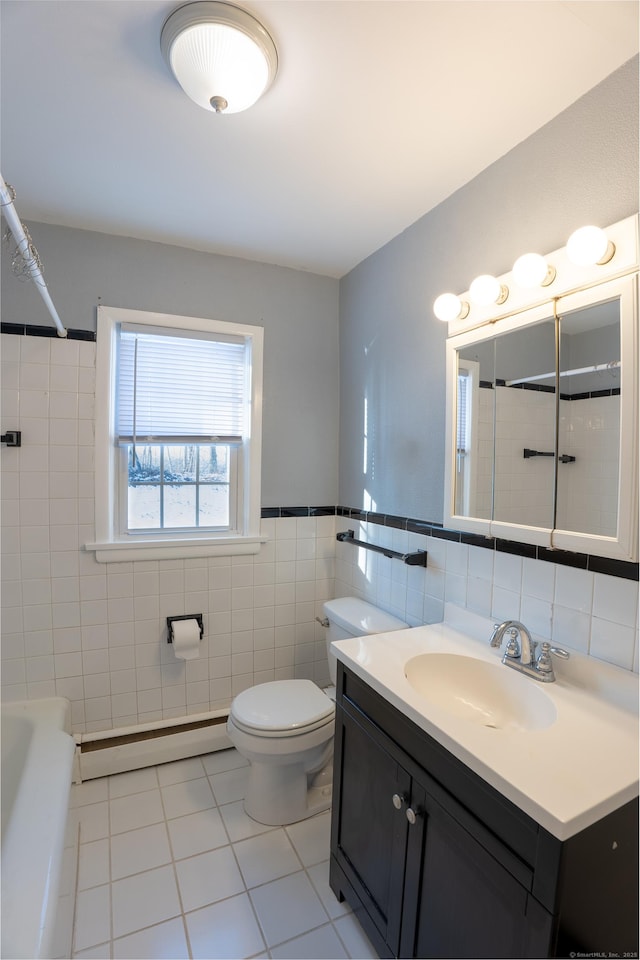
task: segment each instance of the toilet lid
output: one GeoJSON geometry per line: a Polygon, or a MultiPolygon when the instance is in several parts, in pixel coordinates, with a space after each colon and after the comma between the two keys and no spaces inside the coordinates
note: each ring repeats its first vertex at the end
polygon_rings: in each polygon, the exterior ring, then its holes
{"type": "Polygon", "coordinates": [[[241,727],[265,731],[299,732],[321,726],[334,716],[334,704],[312,681],[302,679],[269,682],[252,687],[238,694],[233,701],[231,709],[231,716],[241,727]]]}

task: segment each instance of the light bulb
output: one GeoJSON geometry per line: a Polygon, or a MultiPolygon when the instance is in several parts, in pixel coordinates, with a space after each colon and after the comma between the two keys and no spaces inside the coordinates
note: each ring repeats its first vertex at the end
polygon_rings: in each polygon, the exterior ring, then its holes
{"type": "Polygon", "coordinates": [[[469,314],[469,305],[457,296],[451,293],[444,293],[437,297],[433,305],[434,315],[443,322],[450,322],[457,319],[463,319],[469,314]]]}
{"type": "Polygon", "coordinates": [[[513,266],[513,277],[518,286],[529,288],[541,286],[547,286],[555,280],[556,270],[541,255],[534,253],[528,253],[518,258],[513,266]]]}
{"type": "Polygon", "coordinates": [[[567,242],[567,257],[575,264],[579,266],[588,266],[598,264],[605,264],[611,260],[615,252],[615,245],[609,241],[604,230],[589,224],[574,231],[567,242]]]}
{"type": "Polygon", "coordinates": [[[470,297],[473,302],[482,306],[489,306],[493,304],[500,304],[505,302],[508,296],[508,288],[500,283],[496,278],[490,275],[479,275],[471,284],[469,290],[470,297]]]}

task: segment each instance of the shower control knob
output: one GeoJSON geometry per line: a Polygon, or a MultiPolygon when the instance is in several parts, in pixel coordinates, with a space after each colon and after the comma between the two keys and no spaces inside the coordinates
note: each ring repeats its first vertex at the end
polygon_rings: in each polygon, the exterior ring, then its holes
{"type": "Polygon", "coordinates": [[[394,806],[396,810],[400,810],[405,802],[405,797],[398,794],[393,794],[392,801],[394,806]]]}
{"type": "Polygon", "coordinates": [[[409,807],[406,811],[406,817],[410,825],[414,825],[417,820],[418,814],[413,808],[409,807]]]}

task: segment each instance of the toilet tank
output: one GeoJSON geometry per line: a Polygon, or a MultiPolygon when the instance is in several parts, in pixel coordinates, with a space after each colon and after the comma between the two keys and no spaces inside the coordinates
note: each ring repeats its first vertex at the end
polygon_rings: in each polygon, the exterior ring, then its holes
{"type": "Polygon", "coordinates": [[[330,647],[332,641],[398,630],[407,628],[408,624],[398,618],[363,600],[353,597],[344,597],[326,601],[323,606],[323,611],[329,625],[326,632],[327,649],[331,682],[336,684],[337,661],[330,647]]]}

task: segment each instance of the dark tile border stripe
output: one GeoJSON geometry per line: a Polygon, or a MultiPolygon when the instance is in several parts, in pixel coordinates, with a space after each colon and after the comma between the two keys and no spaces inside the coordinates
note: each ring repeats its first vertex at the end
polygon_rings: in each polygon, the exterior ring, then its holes
{"type": "Polygon", "coordinates": [[[537,547],[538,559],[555,563],[559,565],[570,566],[581,569],[588,569],[589,556],[582,553],[576,553],[560,550],[553,550],[543,547],[537,547]]]}
{"type": "Polygon", "coordinates": [[[498,552],[540,560],[635,581],[639,580],[639,564],[615,559],[560,550],[552,550],[544,547],[445,528],[440,523],[373,512],[342,506],[311,507],[274,507],[262,509],[262,518],[270,518],[312,516],[336,516],[414,532],[428,537],[480,547],[498,552]]]}
{"type": "Polygon", "coordinates": [[[307,507],[264,507],[260,510],[262,519],[311,517],[330,516],[336,515],[338,509],[334,506],[311,506],[307,507]]]}
{"type": "Polygon", "coordinates": [[[1,322],[0,325],[0,333],[5,334],[74,340],[83,341],[95,342],[97,336],[95,331],[82,330],[78,329],[67,329],[67,338],[60,338],[56,328],[45,326],[26,324],[18,324],[1,322]]]}
{"type": "MultiPolygon", "coordinates": [[[[618,387],[604,389],[573,394],[567,393],[560,393],[560,399],[569,401],[576,400],[589,399],[614,396],[620,396],[620,388],[618,387]]],[[[536,392],[555,393],[555,387],[553,386],[529,383],[510,384],[509,389],[515,389],[526,390],[536,392]]],[[[497,379],[495,384],[491,381],[479,380],[479,388],[492,389],[495,387],[507,387],[506,382],[501,379],[497,379]]]]}
{"type": "Polygon", "coordinates": [[[537,549],[536,545],[530,544],[523,544],[516,541],[505,540],[500,538],[495,540],[495,549],[498,552],[527,557],[531,559],[538,559],[537,554],[537,549]]]}
{"type": "Polygon", "coordinates": [[[595,556],[588,556],[588,569],[593,572],[622,577],[637,581],[639,580],[639,565],[636,563],[595,556]]]}
{"type": "Polygon", "coordinates": [[[571,394],[561,394],[561,400],[573,401],[577,400],[601,398],[605,397],[620,396],[621,394],[620,388],[610,388],[586,392],[571,394]]]}

